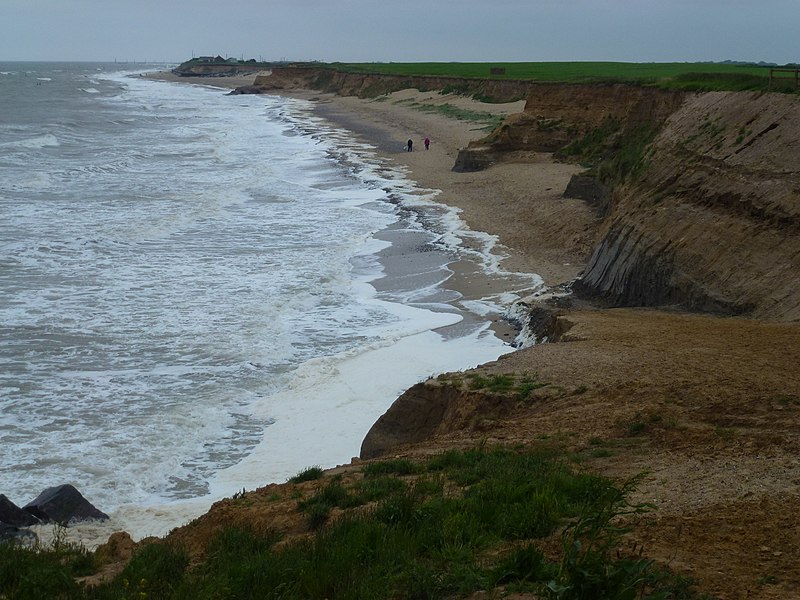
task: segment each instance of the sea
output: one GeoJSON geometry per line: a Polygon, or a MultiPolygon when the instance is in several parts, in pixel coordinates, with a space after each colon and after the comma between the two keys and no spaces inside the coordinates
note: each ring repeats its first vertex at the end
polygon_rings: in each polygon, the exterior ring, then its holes
{"type": "Polygon", "coordinates": [[[542,287],[538,275],[504,273],[495,237],[468,229],[455,210],[436,202],[437,190],[422,189],[399,164],[315,113],[313,102],[268,95],[233,96],[218,87],[154,81],[140,74],[166,68],[164,64],[0,63],[0,492],[22,507],[51,485],[72,484],[111,520],[69,528],[86,546],[103,542],[112,531],[126,530],[136,539],[163,534],[205,512],[215,500],[286,479],[310,466],[330,467],[351,462],[371,425],[405,389],[438,373],[467,369],[513,351],[514,343],[496,333],[493,323],[508,317],[513,301],[542,287]],[[456,264],[466,264],[504,292],[469,298],[449,284],[456,264]]]}

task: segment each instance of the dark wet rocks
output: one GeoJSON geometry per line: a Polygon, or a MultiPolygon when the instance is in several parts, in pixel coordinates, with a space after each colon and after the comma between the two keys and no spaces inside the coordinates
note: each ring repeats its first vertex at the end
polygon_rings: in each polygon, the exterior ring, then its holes
{"type": "Polygon", "coordinates": [[[21,508],[16,505],[4,495],[0,494],[0,540],[24,537],[31,534],[22,528],[40,524],[57,523],[66,526],[79,522],[94,520],[106,520],[110,517],[95,507],[72,485],[66,484],[47,488],[33,500],[21,508]]]}
{"type": "Polygon", "coordinates": [[[497,152],[490,148],[485,146],[476,146],[474,147],[468,147],[459,149],[455,163],[452,169],[455,172],[475,172],[485,170],[498,161],[499,156],[497,152]]]}
{"type": "Polygon", "coordinates": [[[21,508],[16,505],[4,495],[0,493],[0,523],[8,526],[17,527],[24,527],[39,524],[41,520],[29,512],[21,508]]]}

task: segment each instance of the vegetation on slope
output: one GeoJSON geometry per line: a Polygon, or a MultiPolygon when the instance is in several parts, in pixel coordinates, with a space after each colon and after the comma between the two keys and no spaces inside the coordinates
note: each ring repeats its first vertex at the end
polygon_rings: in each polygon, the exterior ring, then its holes
{"type": "Polygon", "coordinates": [[[592,130],[581,138],[571,143],[556,153],[556,157],[574,160],[587,167],[587,175],[595,176],[604,184],[612,186],[622,182],[629,178],[636,178],[642,173],[647,164],[647,151],[650,144],[655,138],[658,131],[657,126],[641,126],[628,131],[621,131],[619,123],[610,118],[601,126],[592,130]]]}
{"type": "MultiPolygon", "coordinates": [[[[646,506],[629,504],[627,497],[634,483],[618,485],[605,478],[575,471],[550,448],[522,451],[503,449],[446,452],[421,463],[398,459],[366,464],[354,483],[313,471],[322,479],[304,498],[298,486],[297,509],[306,515],[310,536],[286,541],[274,530],[260,533],[239,528],[226,528],[213,540],[201,562],[192,563],[184,549],[163,542],[143,545],[122,573],[111,582],[90,588],[75,583],[73,577],[92,567],[92,555],[80,549],[59,547],[38,552],[8,545],[0,546],[0,598],[435,598],[464,597],[482,589],[536,594],[553,599],[606,598],[694,598],[688,579],[659,570],[636,549],[623,548],[623,535],[646,506]]],[[[234,502],[249,502],[244,492],[234,502]]]]}

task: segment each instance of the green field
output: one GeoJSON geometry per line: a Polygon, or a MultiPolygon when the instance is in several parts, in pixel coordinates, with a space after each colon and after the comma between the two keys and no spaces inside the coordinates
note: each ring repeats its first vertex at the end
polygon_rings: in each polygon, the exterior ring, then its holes
{"type": "MultiPolygon", "coordinates": [[[[497,63],[334,63],[329,66],[336,69],[350,72],[407,75],[447,76],[456,77],[579,83],[623,82],[681,89],[719,89],[734,90],[765,89],[769,82],[769,67],[752,64],[741,65],[720,63],[634,63],[612,62],[525,62],[497,63]],[[496,67],[505,68],[505,75],[491,75],[490,69],[496,67]]],[[[793,87],[793,80],[779,87],[793,87]]]]}

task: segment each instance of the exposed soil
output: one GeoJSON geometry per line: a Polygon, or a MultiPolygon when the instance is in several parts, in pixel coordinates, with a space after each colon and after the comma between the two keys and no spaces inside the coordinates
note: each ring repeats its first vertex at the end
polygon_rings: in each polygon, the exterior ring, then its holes
{"type": "Polygon", "coordinates": [[[586,468],[620,479],[646,472],[635,499],[652,503],[655,508],[631,537],[651,559],[697,578],[700,588],[718,598],[800,598],[800,519],[796,511],[800,497],[800,326],[629,309],[601,311],[580,311],[565,317],[575,322],[563,342],[536,346],[479,369],[487,373],[536,373],[538,381],[552,384],[534,392],[529,402],[518,402],[511,414],[495,421],[482,419],[470,430],[439,435],[436,446],[479,442],[514,444],[555,437],[585,458],[586,468]]]}

